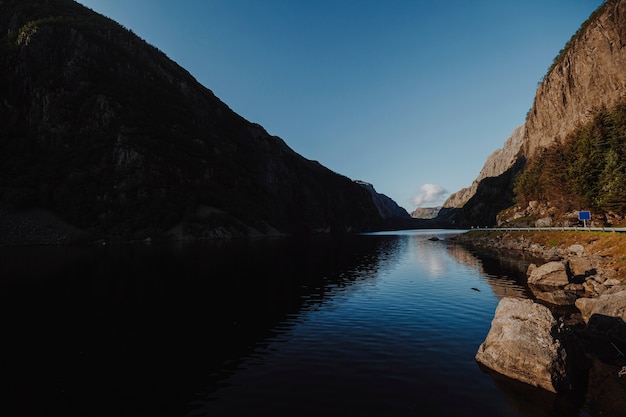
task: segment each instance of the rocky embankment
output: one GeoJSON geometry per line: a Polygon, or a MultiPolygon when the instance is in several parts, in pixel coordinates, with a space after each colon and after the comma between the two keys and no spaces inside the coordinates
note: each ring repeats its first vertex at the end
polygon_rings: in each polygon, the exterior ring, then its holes
{"type": "Polygon", "coordinates": [[[458,238],[459,242],[486,250],[511,250],[528,253],[546,262],[530,265],[527,272],[527,284],[535,299],[505,297],[499,302],[489,333],[476,354],[476,360],[482,365],[502,375],[552,392],[573,394],[584,400],[586,408],[594,415],[623,415],[626,404],[626,276],[623,265],[626,261],[623,251],[626,238],[616,234],[548,232],[471,232],[458,238]]]}

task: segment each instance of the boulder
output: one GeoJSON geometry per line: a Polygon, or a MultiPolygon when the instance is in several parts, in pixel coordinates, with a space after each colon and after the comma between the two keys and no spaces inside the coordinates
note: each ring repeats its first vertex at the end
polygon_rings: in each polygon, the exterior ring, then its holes
{"type": "Polygon", "coordinates": [[[612,287],[621,285],[622,283],[623,282],[618,279],[614,278],[609,278],[611,279],[607,279],[603,284],[607,287],[612,287]]]}
{"type": "Polygon", "coordinates": [[[585,322],[588,323],[591,317],[596,314],[620,319],[624,322],[626,322],[626,286],[622,289],[616,286],[613,290],[594,298],[579,298],[575,303],[576,307],[580,310],[582,316],[585,322]]]}
{"type": "Polygon", "coordinates": [[[510,378],[553,392],[558,392],[568,387],[565,362],[566,358],[565,350],[558,339],[553,338],[552,332],[557,323],[549,309],[528,299],[507,298],[502,299],[497,307],[491,328],[485,340],[480,346],[475,358],[482,365],[510,378]]]}
{"type": "Polygon", "coordinates": [[[583,284],[582,284],[586,292],[592,295],[593,296],[597,296],[603,294],[607,289],[607,287],[602,284],[595,279],[591,278],[587,278],[583,284]]]}
{"type": "Polygon", "coordinates": [[[584,286],[582,284],[572,283],[565,286],[564,290],[571,292],[577,293],[580,292],[584,292],[585,290],[584,286]]]}
{"type": "Polygon", "coordinates": [[[537,267],[531,265],[528,270],[528,284],[543,287],[564,287],[569,284],[569,280],[566,265],[562,262],[552,261],[537,267]]]}
{"type": "Polygon", "coordinates": [[[573,257],[568,260],[568,264],[571,274],[575,277],[580,276],[585,277],[596,274],[596,272],[589,258],[583,257],[573,257]]]}
{"type": "Polygon", "coordinates": [[[593,277],[593,280],[600,284],[604,284],[604,283],[607,279],[607,277],[603,275],[598,275],[593,277]]]}
{"type": "Polygon", "coordinates": [[[544,217],[546,218],[541,218],[536,220],[535,223],[535,227],[539,227],[537,228],[544,227],[551,227],[553,224],[553,219],[550,217],[544,217]]]}
{"type": "Polygon", "coordinates": [[[542,291],[536,287],[531,286],[531,291],[535,297],[537,299],[553,305],[564,306],[570,305],[568,306],[574,305],[575,301],[577,298],[576,291],[571,291],[560,289],[556,289],[548,291],[542,291]]]}
{"type": "Polygon", "coordinates": [[[584,253],[584,248],[582,245],[578,244],[574,244],[568,247],[568,251],[571,253],[573,253],[579,256],[582,256],[584,253]]]}

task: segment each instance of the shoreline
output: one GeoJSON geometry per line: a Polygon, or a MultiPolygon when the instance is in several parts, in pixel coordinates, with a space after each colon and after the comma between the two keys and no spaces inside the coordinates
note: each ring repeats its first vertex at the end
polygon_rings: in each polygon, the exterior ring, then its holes
{"type": "Polygon", "coordinates": [[[527,284],[534,297],[527,299],[507,297],[500,300],[493,319],[489,333],[476,354],[476,363],[492,372],[560,395],[574,395],[586,404],[585,408],[592,416],[609,415],[621,415],[626,408],[626,263],[626,237],[619,233],[559,231],[499,231],[471,231],[453,238],[454,243],[489,252],[504,251],[543,260],[539,266],[531,264],[526,272],[527,284]],[[563,313],[563,306],[570,312],[563,313]]]}
{"type": "Polygon", "coordinates": [[[545,262],[570,259],[574,257],[584,257],[590,260],[601,274],[620,280],[626,286],[626,235],[611,232],[567,231],[556,230],[552,231],[538,230],[521,231],[500,229],[491,231],[472,230],[455,237],[453,241],[481,249],[494,250],[506,250],[529,254],[536,258],[545,260],[545,262]]]}

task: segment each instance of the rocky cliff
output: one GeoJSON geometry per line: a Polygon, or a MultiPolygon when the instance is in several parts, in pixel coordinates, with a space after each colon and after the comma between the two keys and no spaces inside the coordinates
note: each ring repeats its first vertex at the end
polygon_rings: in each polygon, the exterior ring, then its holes
{"type": "MultiPolygon", "coordinates": [[[[0,107],[0,209],[3,218],[0,224],[11,230],[11,242],[18,243],[42,228],[39,215],[19,223],[24,214],[45,212],[63,231],[76,230],[85,238],[220,237],[289,233],[375,230],[390,227],[397,213],[380,209],[380,205],[367,189],[294,152],[279,138],[268,134],[263,128],[242,118],[173,61],[118,24],[70,0],[3,0],[0,4],[0,89],[3,98],[0,107]],[[27,230],[22,225],[29,222],[38,226],[27,230]]],[[[57,242],[70,237],[53,233],[57,242]]],[[[6,239],[9,234],[3,229],[0,233],[6,239]]]]}
{"type": "Polygon", "coordinates": [[[502,148],[495,151],[488,157],[478,176],[473,182],[470,187],[464,188],[455,193],[451,194],[444,204],[443,208],[456,208],[461,207],[472,197],[476,194],[480,182],[486,178],[499,176],[509,169],[514,164],[522,145],[522,141],[525,131],[524,124],[515,129],[511,135],[505,142],[502,148]]]}
{"type": "Polygon", "coordinates": [[[594,113],[602,107],[611,108],[626,98],[626,0],[611,0],[606,2],[587,20],[555,59],[553,65],[537,89],[533,105],[527,117],[523,146],[524,153],[529,159],[556,140],[562,140],[576,128],[592,119],[594,113]]]}
{"type": "MultiPolygon", "coordinates": [[[[537,173],[526,182],[526,190],[530,190],[556,213],[570,211],[572,206],[594,206],[595,189],[611,188],[611,208],[619,208],[620,192],[623,176],[615,160],[619,160],[620,146],[617,142],[625,139],[609,133],[606,126],[621,123],[621,113],[614,115],[610,111],[626,102],[626,0],[608,0],[599,7],[572,37],[555,59],[550,69],[538,87],[534,101],[523,126],[518,128],[507,141],[503,149],[491,155],[480,174],[471,186],[452,195],[445,204],[439,219],[455,225],[493,225],[500,210],[511,206],[520,198],[513,192],[518,178],[530,165],[538,172],[555,172],[547,177],[552,184],[542,184],[537,173]],[[571,151],[571,159],[563,163],[571,168],[572,159],[578,158],[578,183],[573,185],[570,178],[558,178],[565,168],[536,163],[549,146],[564,146],[581,129],[593,130],[584,146],[588,146],[588,152],[581,149],[571,151]],[[591,156],[594,147],[603,149],[598,161],[585,161],[585,155],[591,156]],[[561,190],[557,196],[547,191],[550,187],[561,190]],[[594,130],[588,126],[595,123],[600,126],[594,130]],[[603,111],[609,116],[597,118],[603,111]],[[617,151],[609,150],[608,141],[617,151]],[[594,185],[588,187],[580,182],[594,185]],[[482,187],[482,196],[478,195],[482,187]]],[[[508,213],[509,218],[526,215],[523,213],[508,213]]],[[[553,156],[561,154],[558,149],[552,149],[553,156]]],[[[603,211],[598,202],[598,212],[603,211]]]]}

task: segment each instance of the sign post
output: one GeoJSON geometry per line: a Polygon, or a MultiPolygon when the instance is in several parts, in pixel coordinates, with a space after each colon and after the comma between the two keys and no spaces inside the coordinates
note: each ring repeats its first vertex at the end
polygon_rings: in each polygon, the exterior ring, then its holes
{"type": "Polygon", "coordinates": [[[591,215],[590,211],[579,211],[578,214],[578,218],[579,220],[583,220],[584,226],[585,230],[586,228],[586,221],[591,219],[591,215]]]}

